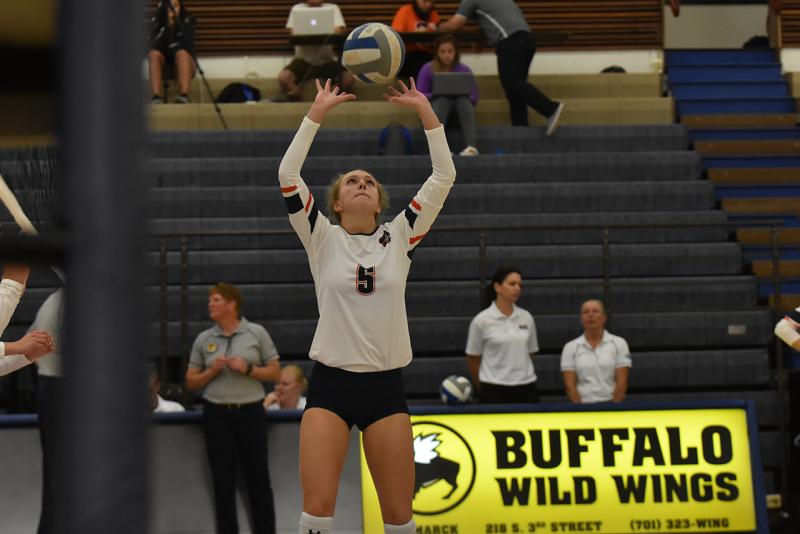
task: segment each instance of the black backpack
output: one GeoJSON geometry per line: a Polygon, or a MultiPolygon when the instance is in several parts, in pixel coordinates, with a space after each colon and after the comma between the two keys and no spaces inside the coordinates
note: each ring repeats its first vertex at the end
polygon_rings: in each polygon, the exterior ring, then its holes
{"type": "Polygon", "coordinates": [[[413,138],[409,129],[399,123],[393,122],[381,130],[378,141],[378,155],[409,155],[413,154],[413,138]]]}
{"type": "Polygon", "coordinates": [[[216,100],[217,103],[242,103],[251,101],[256,102],[261,99],[261,94],[260,90],[247,84],[239,82],[235,82],[229,84],[221,91],[216,100]]]}

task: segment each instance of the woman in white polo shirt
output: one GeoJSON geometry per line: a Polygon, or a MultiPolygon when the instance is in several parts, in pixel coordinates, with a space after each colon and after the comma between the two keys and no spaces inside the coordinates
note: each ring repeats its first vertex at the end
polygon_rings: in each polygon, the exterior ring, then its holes
{"type": "Polygon", "coordinates": [[[624,399],[627,389],[629,371],[632,364],[629,347],[625,339],[607,332],[605,328],[607,318],[603,303],[598,300],[590,300],[583,303],[581,310],[581,320],[585,333],[565,344],[562,352],[561,367],[566,393],[573,403],[620,402],[624,399]]]}
{"type": "Polygon", "coordinates": [[[474,318],[470,325],[466,351],[468,366],[481,403],[495,404],[502,403],[539,403],[539,393],[535,383],[537,379],[532,360],[533,354],[539,351],[536,328],[532,315],[527,311],[515,305],[522,291],[522,278],[519,270],[512,267],[500,267],[487,288],[487,297],[491,304],[474,318]]]}

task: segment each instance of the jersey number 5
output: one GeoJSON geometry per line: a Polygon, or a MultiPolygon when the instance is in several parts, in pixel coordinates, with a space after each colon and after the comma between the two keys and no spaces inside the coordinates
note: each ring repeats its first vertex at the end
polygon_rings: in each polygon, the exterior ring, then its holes
{"type": "Polygon", "coordinates": [[[374,294],[376,282],[376,274],[375,267],[364,268],[363,266],[359,265],[357,267],[357,275],[356,286],[357,292],[361,295],[369,295],[374,294]]]}

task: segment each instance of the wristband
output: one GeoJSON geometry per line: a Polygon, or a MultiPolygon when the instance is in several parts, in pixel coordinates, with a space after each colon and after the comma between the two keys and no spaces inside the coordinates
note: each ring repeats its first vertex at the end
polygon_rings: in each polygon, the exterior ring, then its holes
{"type": "Polygon", "coordinates": [[[252,363],[248,363],[247,366],[245,375],[249,375],[252,373],[253,367],[254,367],[252,363]]]}

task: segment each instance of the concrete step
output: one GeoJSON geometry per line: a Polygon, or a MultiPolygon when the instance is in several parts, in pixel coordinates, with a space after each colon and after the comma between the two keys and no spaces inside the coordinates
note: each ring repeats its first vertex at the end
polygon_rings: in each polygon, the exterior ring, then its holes
{"type": "MultiPolygon", "coordinates": [[[[562,125],[617,125],[672,124],[674,115],[673,99],[657,97],[632,97],[628,98],[600,98],[564,99],[566,105],[562,118],[562,125]]],[[[308,109],[309,103],[289,103],[225,104],[219,106],[230,129],[239,130],[297,128],[308,109]]],[[[419,127],[419,120],[413,112],[385,102],[353,102],[335,109],[326,117],[325,126],[343,128],[382,128],[393,121],[411,127],[419,127]]],[[[170,104],[150,106],[150,128],[154,130],[223,130],[221,122],[211,104],[170,104]]],[[[477,123],[483,126],[510,126],[507,100],[480,100],[476,110],[477,123]]],[[[532,125],[544,126],[546,119],[529,109],[529,118],[532,125]]]]}
{"type": "MultiPolygon", "coordinates": [[[[661,75],[654,73],[629,73],[621,74],[532,75],[528,80],[554,99],[567,98],[609,98],[632,97],[658,97],[661,93],[661,75]]],[[[217,78],[207,80],[215,98],[229,83],[244,82],[260,90],[262,99],[270,100],[280,94],[279,86],[276,78],[217,78]]],[[[487,99],[497,99],[506,98],[498,76],[476,76],[480,97],[487,99]]],[[[383,92],[387,89],[385,85],[368,85],[357,82],[352,89],[361,101],[381,101],[383,92]]],[[[211,101],[202,80],[198,77],[193,80],[190,95],[193,102],[203,103],[211,101]]],[[[306,83],[303,87],[302,95],[303,101],[312,102],[316,91],[314,83],[306,83]]],[[[173,81],[168,88],[168,97],[173,98],[177,93],[177,84],[173,81]]]]}

